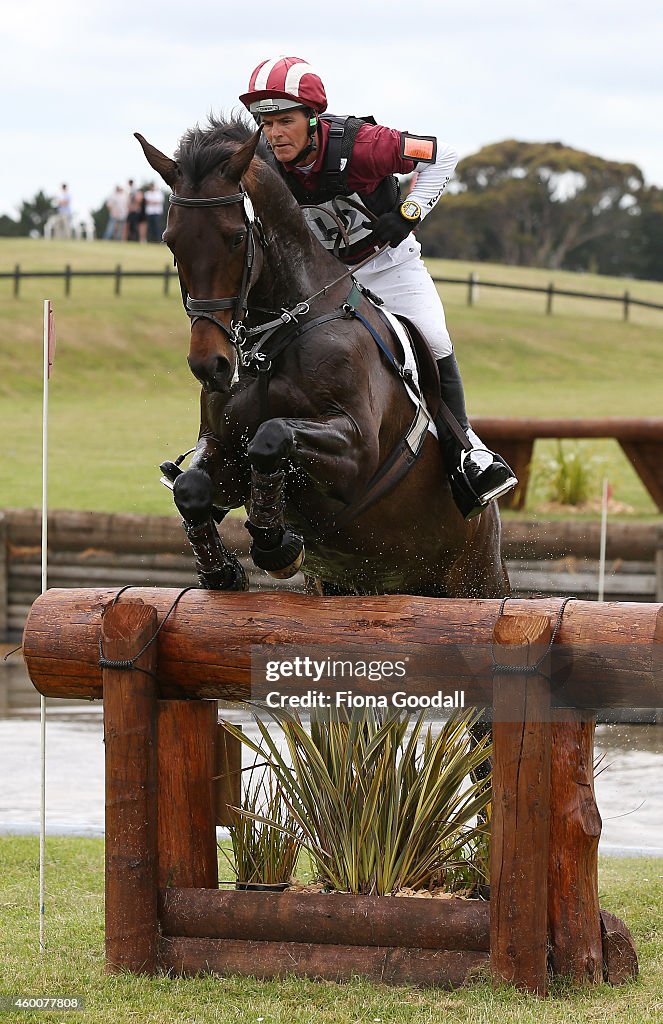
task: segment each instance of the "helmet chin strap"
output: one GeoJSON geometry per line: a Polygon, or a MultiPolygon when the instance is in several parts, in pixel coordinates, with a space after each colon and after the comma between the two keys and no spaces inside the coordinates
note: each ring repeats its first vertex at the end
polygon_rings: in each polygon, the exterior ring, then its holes
{"type": "Polygon", "coordinates": [[[292,163],[298,164],[317,148],[316,145],[316,138],[318,122],[318,117],[312,110],[309,116],[309,125],[308,130],[309,142],[300,152],[292,163]]]}

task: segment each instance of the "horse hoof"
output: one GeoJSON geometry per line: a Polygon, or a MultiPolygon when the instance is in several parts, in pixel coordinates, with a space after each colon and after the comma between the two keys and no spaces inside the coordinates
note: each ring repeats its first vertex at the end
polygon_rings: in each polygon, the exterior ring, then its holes
{"type": "Polygon", "coordinates": [[[254,541],[251,547],[250,554],[255,565],[264,570],[276,579],[288,579],[295,575],[299,570],[304,561],[305,553],[303,538],[288,529],[286,530],[279,546],[271,549],[261,549],[254,541]]]}
{"type": "Polygon", "coordinates": [[[185,520],[199,525],[206,521],[209,517],[213,499],[213,488],[211,479],[208,474],[203,471],[194,468],[186,471],[176,477],[173,483],[173,492],[175,503],[180,513],[185,520]]]}
{"type": "Polygon", "coordinates": [[[249,587],[248,577],[238,561],[236,564],[229,563],[221,567],[198,571],[199,584],[202,589],[224,591],[248,591],[249,587]]]}
{"type": "Polygon", "coordinates": [[[300,569],[305,559],[305,552],[303,548],[297,559],[291,565],[286,567],[285,569],[268,571],[269,575],[276,579],[289,579],[295,576],[300,569]]]}

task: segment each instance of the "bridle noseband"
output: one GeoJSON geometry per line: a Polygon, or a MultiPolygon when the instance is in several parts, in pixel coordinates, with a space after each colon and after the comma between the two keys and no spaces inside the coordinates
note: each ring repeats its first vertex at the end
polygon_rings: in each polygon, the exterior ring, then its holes
{"type": "Polygon", "coordinates": [[[242,322],[248,311],[248,299],[254,266],[256,247],[254,231],[257,227],[262,242],[264,243],[262,227],[256,215],[250,198],[240,184],[240,191],[229,196],[205,198],[187,198],[171,193],[169,200],[170,205],[188,208],[214,207],[239,203],[243,203],[243,215],[247,233],[243,272],[239,294],[230,298],[214,299],[192,299],[182,285],[184,305],[192,326],[199,320],[206,319],[218,326],[238,352],[242,337],[242,322]],[[215,316],[212,312],[227,309],[234,309],[230,328],[215,316]]]}

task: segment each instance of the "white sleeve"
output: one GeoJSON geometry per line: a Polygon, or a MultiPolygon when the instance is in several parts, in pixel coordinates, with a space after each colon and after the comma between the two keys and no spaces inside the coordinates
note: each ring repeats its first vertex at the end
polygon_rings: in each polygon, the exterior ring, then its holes
{"type": "Polygon", "coordinates": [[[450,146],[438,145],[435,163],[418,163],[414,169],[417,176],[415,184],[407,199],[417,202],[421,209],[421,220],[426,217],[436,205],[442,195],[447,184],[452,176],[458,160],[458,153],[450,146]]]}

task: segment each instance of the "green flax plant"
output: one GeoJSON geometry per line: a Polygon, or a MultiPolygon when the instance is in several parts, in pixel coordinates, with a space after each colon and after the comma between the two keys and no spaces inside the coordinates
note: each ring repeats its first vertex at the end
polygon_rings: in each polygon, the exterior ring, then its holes
{"type": "Polygon", "coordinates": [[[580,506],[587,500],[591,493],[596,473],[596,464],[598,460],[583,454],[582,449],[576,446],[566,449],[558,439],[555,455],[542,463],[539,467],[539,474],[547,486],[549,500],[565,505],[580,506]]]}
{"type": "MultiPolygon", "coordinates": [[[[412,719],[406,712],[366,709],[349,717],[332,710],[320,711],[311,716],[310,735],[297,714],[286,711],[273,715],[286,745],[260,717],[256,720],[261,739],[257,744],[231,725],[226,728],[270,762],[292,816],[302,831],[302,844],[310,854],[317,879],[330,889],[355,893],[384,895],[406,888],[457,887],[454,871],[457,867],[464,884],[473,870],[472,853],[482,832],[475,819],[490,803],[490,786],[484,781],[471,781],[475,771],[490,755],[489,739],[471,745],[469,730],[477,715],[474,711],[454,713],[435,735],[430,725],[424,731],[424,714],[412,719]]],[[[483,881],[483,857],[475,869],[477,883],[483,881]]]]}
{"type": "Polygon", "coordinates": [[[292,816],[283,795],[281,784],[269,764],[256,758],[249,770],[248,781],[244,787],[241,808],[233,808],[235,820],[229,827],[233,856],[232,861],[222,845],[219,849],[234,869],[238,883],[273,885],[289,882],[295,869],[301,846],[301,831],[297,822],[292,816]]]}

